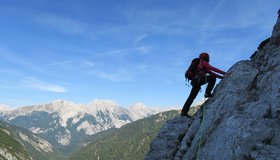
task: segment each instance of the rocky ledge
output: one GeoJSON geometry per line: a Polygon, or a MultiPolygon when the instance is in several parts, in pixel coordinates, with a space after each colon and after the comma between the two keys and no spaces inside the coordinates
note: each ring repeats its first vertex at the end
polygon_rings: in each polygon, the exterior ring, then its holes
{"type": "Polygon", "coordinates": [[[219,159],[224,160],[280,160],[280,61],[280,9],[277,22],[274,26],[272,36],[262,43],[251,59],[238,62],[230,68],[227,75],[217,86],[215,90],[215,96],[207,101],[202,109],[195,114],[193,119],[182,117],[178,117],[166,123],[157,137],[151,144],[150,151],[146,156],[145,160],[215,160],[219,159]]]}

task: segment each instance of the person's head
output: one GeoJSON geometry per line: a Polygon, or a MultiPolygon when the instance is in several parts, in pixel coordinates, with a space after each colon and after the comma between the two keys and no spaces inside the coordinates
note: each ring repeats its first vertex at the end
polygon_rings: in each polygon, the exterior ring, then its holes
{"type": "Polygon", "coordinates": [[[210,61],[210,58],[208,53],[204,52],[200,54],[199,57],[199,58],[208,62],[210,61]]]}

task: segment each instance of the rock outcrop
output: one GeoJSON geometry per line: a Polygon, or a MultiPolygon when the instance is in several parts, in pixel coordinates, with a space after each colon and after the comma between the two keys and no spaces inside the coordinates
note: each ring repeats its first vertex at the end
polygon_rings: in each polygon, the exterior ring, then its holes
{"type": "Polygon", "coordinates": [[[277,22],[273,29],[272,37],[261,46],[251,60],[240,61],[229,69],[227,76],[219,83],[215,89],[215,96],[207,101],[203,108],[194,115],[194,119],[190,119],[185,117],[179,117],[170,121],[166,122],[160,133],[151,145],[150,151],[146,156],[145,160],[169,160],[173,159],[178,160],[215,160],[219,159],[224,160],[280,160],[280,62],[280,9],[277,22]]]}

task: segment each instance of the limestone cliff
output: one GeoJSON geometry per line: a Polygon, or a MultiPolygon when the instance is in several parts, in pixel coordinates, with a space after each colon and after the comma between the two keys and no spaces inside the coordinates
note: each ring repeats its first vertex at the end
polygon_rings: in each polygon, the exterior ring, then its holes
{"type": "Polygon", "coordinates": [[[273,160],[271,159],[280,160],[280,10],[278,11],[279,16],[271,37],[262,43],[250,60],[241,61],[237,63],[229,69],[228,74],[217,86],[215,90],[215,96],[208,100],[203,109],[199,110],[194,116],[192,120],[185,117],[178,117],[166,123],[157,137],[151,144],[150,152],[146,156],[145,160],[169,160],[173,159],[178,160],[218,160],[273,160]]]}

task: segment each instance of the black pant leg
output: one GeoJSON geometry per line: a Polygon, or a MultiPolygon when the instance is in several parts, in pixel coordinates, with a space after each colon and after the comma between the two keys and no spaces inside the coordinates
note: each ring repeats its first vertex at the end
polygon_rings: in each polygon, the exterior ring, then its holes
{"type": "Polygon", "coordinates": [[[183,113],[187,114],[189,110],[191,105],[196,97],[200,89],[200,86],[193,86],[189,96],[185,103],[183,107],[182,112],[183,113]]]}
{"type": "Polygon", "coordinates": [[[206,76],[206,84],[208,81],[208,83],[205,93],[210,94],[211,94],[212,91],[215,85],[216,81],[216,77],[209,75],[211,76],[206,76]]]}

